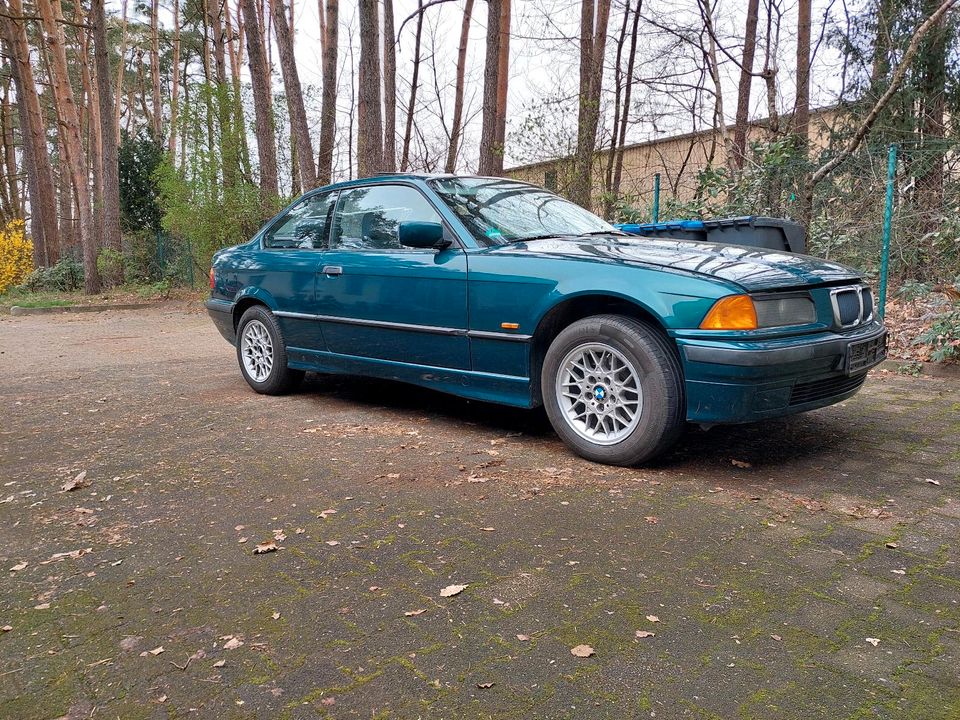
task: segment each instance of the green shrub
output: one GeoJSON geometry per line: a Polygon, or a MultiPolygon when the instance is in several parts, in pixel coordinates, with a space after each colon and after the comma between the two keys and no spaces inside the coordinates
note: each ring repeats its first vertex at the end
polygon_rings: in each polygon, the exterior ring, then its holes
{"type": "Polygon", "coordinates": [[[931,360],[935,362],[951,362],[960,361],[960,306],[955,306],[953,309],[937,317],[930,329],[915,339],[914,344],[926,344],[932,347],[931,360]]]}
{"type": "Polygon", "coordinates": [[[125,277],[124,271],[125,259],[123,254],[116,250],[105,248],[99,251],[97,259],[97,268],[103,284],[107,288],[112,288],[123,284],[125,277]]]}
{"type": "Polygon", "coordinates": [[[31,272],[19,287],[30,292],[70,292],[83,287],[84,275],[82,264],[72,257],[62,257],[54,266],[47,268],[38,268],[31,272]]]}

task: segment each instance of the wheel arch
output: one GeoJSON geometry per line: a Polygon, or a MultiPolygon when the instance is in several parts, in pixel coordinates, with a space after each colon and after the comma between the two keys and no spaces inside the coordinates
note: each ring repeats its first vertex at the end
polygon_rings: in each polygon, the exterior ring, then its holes
{"type": "Polygon", "coordinates": [[[261,305],[271,311],[275,310],[275,304],[270,296],[261,290],[256,288],[249,288],[241,293],[234,304],[232,315],[234,331],[238,328],[239,322],[244,313],[251,307],[257,305],[261,305]]]}
{"type": "Polygon", "coordinates": [[[531,396],[535,405],[542,404],[541,372],[545,356],[550,345],[561,331],[576,321],[596,315],[616,314],[635,319],[661,332],[673,350],[677,352],[675,344],[667,334],[663,323],[657,315],[647,307],[636,301],[614,293],[582,293],[566,298],[551,307],[541,318],[533,334],[530,345],[530,366],[531,396]]]}

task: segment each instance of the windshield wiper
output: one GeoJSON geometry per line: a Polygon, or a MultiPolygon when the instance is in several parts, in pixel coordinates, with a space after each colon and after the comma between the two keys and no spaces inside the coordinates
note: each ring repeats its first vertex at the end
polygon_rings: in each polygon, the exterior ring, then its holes
{"type": "Polygon", "coordinates": [[[620,230],[613,229],[615,230],[609,230],[593,231],[581,234],[584,236],[610,235],[627,236],[629,234],[620,230]]]}
{"type": "Polygon", "coordinates": [[[576,235],[571,234],[550,233],[544,234],[525,236],[514,238],[508,241],[510,244],[515,243],[551,239],[559,239],[576,237],[576,235]]]}

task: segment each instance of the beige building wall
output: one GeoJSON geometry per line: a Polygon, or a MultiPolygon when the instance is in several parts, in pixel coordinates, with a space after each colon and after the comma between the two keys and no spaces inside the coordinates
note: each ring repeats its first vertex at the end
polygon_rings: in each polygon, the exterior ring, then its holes
{"type": "MultiPolygon", "coordinates": [[[[661,198],[672,197],[682,200],[692,200],[697,190],[699,172],[709,166],[722,167],[726,165],[726,153],[720,132],[713,129],[629,145],[624,149],[622,179],[620,189],[621,196],[630,204],[649,205],[653,198],[654,176],[661,173],[661,198]]],[[[563,158],[506,169],[507,176],[546,187],[563,195],[571,179],[572,158],[563,158]]],[[[815,148],[825,146],[830,132],[843,118],[832,108],[811,113],[810,132],[811,145],[815,148]]],[[[597,152],[594,167],[594,210],[602,208],[606,174],[611,154],[608,149],[597,152]]],[[[766,135],[766,120],[752,122],[748,131],[748,143],[762,141],[766,135]]],[[[781,122],[789,122],[790,117],[784,117],[781,122]]],[[[732,126],[727,129],[732,134],[732,126]]]]}

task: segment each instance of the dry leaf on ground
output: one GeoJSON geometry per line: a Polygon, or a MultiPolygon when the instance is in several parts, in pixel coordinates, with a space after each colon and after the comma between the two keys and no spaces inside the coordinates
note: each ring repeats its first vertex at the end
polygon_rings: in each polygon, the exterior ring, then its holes
{"type": "Polygon", "coordinates": [[[645,516],[644,519],[647,523],[652,524],[657,524],[658,522],[658,517],[654,516],[645,516]]]}
{"type": "Polygon", "coordinates": [[[0,630],[0,631],[5,632],[9,632],[13,630],[13,627],[10,625],[4,625],[0,630]]]}
{"type": "Polygon", "coordinates": [[[731,464],[739,468],[745,468],[743,469],[751,468],[752,464],[748,462],[735,459],[731,459],[731,464]]]}
{"type": "Polygon", "coordinates": [[[520,642],[525,642],[530,640],[530,636],[523,634],[517,634],[516,636],[517,640],[522,641],[520,642]]]}
{"type": "Polygon", "coordinates": [[[336,509],[330,508],[319,513],[318,517],[326,520],[328,516],[337,513],[336,509]]]}
{"type": "Polygon", "coordinates": [[[655,633],[650,631],[640,630],[635,631],[635,637],[640,638],[645,638],[654,637],[655,633]]]}
{"type": "Polygon", "coordinates": [[[455,585],[450,585],[442,589],[440,592],[441,597],[451,597],[459,594],[469,586],[465,584],[463,585],[455,585]]]}
{"type": "Polygon", "coordinates": [[[418,616],[423,614],[428,611],[423,608],[415,610],[407,611],[404,614],[405,616],[410,617],[418,616]]]}
{"type": "Polygon", "coordinates": [[[91,482],[86,479],[87,471],[85,470],[66,482],[61,486],[61,490],[65,492],[73,491],[79,489],[89,486],[91,482]]]}
{"type": "Polygon", "coordinates": [[[477,683],[476,686],[479,689],[487,689],[492,687],[496,684],[492,682],[486,682],[482,683],[477,683]]]}
{"type": "Polygon", "coordinates": [[[213,667],[215,668],[219,668],[223,667],[226,663],[226,661],[224,660],[220,660],[213,663],[213,667]]]}
{"type": "Polygon", "coordinates": [[[242,640],[237,637],[232,637],[226,641],[223,647],[225,650],[229,650],[236,649],[240,647],[244,644],[242,640]]]}
{"type": "Polygon", "coordinates": [[[340,545],[340,542],[336,540],[329,540],[324,542],[329,546],[336,546],[340,545]]]}
{"type": "Polygon", "coordinates": [[[273,552],[278,550],[278,546],[274,540],[269,540],[258,543],[254,548],[252,553],[257,554],[263,554],[273,552]]]}
{"type": "Polygon", "coordinates": [[[867,637],[869,638],[865,638],[865,641],[875,647],[879,645],[880,639],[876,638],[871,638],[867,637]]]}
{"type": "Polygon", "coordinates": [[[28,565],[27,561],[23,561],[9,568],[10,572],[16,572],[25,569],[28,565]]]}
{"type": "Polygon", "coordinates": [[[595,654],[594,649],[588,645],[582,644],[574,647],[570,649],[571,654],[577,657],[582,658],[586,658],[591,656],[595,654]]]}

